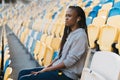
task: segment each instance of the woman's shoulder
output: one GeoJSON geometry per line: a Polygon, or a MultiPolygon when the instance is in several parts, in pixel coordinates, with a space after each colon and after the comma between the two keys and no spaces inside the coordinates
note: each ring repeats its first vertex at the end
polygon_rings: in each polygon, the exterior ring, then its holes
{"type": "Polygon", "coordinates": [[[75,31],[77,32],[70,37],[74,39],[74,40],[82,38],[86,38],[86,34],[84,29],[80,28],[79,30],[78,28],[78,31],[75,31]]]}

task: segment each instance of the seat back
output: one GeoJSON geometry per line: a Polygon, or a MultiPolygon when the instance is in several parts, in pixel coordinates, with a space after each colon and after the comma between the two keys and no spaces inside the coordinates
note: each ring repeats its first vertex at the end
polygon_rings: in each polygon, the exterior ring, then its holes
{"type": "Polygon", "coordinates": [[[111,26],[116,27],[120,30],[120,20],[119,22],[120,18],[120,15],[115,15],[117,16],[112,16],[108,18],[107,23],[107,24],[111,26]]]}
{"type": "Polygon", "coordinates": [[[5,72],[4,76],[4,80],[7,80],[10,75],[12,72],[12,68],[10,67],[8,67],[5,72]]]}
{"type": "Polygon", "coordinates": [[[108,17],[115,16],[116,15],[120,15],[120,8],[112,8],[109,13],[108,17]]]}
{"type": "Polygon", "coordinates": [[[106,18],[105,16],[99,16],[95,18],[94,17],[92,24],[93,24],[97,27],[102,27],[104,24],[105,26],[106,18]]]}
{"type": "Polygon", "coordinates": [[[100,35],[98,41],[99,46],[100,50],[105,51],[113,51],[112,46],[113,43],[117,42],[118,36],[118,32],[117,28],[116,28],[109,26],[105,26],[101,28],[100,35]],[[108,36],[109,35],[111,36],[108,36]],[[106,40],[106,38],[107,38],[107,39],[106,40]]]}
{"type": "Polygon", "coordinates": [[[98,11],[98,15],[96,16],[103,16],[107,17],[108,15],[108,11],[103,9],[101,9],[98,11]]]}
{"type": "Polygon", "coordinates": [[[46,52],[44,56],[43,62],[43,66],[47,66],[51,63],[53,55],[53,53],[54,53],[52,48],[49,46],[47,46],[46,52]]]}
{"type": "Polygon", "coordinates": [[[34,58],[37,59],[37,56],[39,52],[40,45],[40,41],[37,41],[36,44],[34,51],[34,58]]]}
{"type": "Polygon", "coordinates": [[[120,36],[119,34],[118,43],[116,45],[117,50],[118,49],[120,55],[120,36]]]}
{"type": "Polygon", "coordinates": [[[103,5],[101,9],[103,9],[107,11],[109,11],[112,7],[113,3],[107,3],[103,5]]]}
{"type": "Polygon", "coordinates": [[[51,46],[52,38],[53,40],[53,35],[49,35],[51,36],[47,36],[46,39],[45,43],[47,46],[51,46]]]}
{"type": "Polygon", "coordinates": [[[89,16],[89,17],[86,18],[86,22],[87,26],[92,23],[93,18],[89,16]]]}
{"type": "Polygon", "coordinates": [[[113,7],[118,8],[120,8],[120,1],[116,2],[115,2],[113,7]]]}
{"type": "Polygon", "coordinates": [[[82,74],[82,76],[80,80],[108,80],[106,79],[102,76],[94,71],[91,70],[87,68],[84,68],[82,74]]]}
{"type": "Polygon", "coordinates": [[[95,48],[96,47],[95,43],[96,39],[97,41],[99,36],[99,31],[100,31],[98,27],[95,27],[94,25],[90,25],[87,27],[88,31],[88,36],[89,40],[90,48],[95,48]]]}
{"type": "Polygon", "coordinates": [[[92,59],[92,60],[91,64],[90,69],[98,73],[106,78],[106,80],[118,80],[119,75],[120,71],[120,56],[112,52],[103,51],[99,51],[95,53],[92,59]]]}
{"type": "Polygon", "coordinates": [[[46,47],[47,47],[45,43],[41,42],[40,49],[39,47],[39,52],[37,58],[38,61],[40,65],[43,65],[44,55],[45,57],[46,51],[46,47]]]}
{"type": "Polygon", "coordinates": [[[61,41],[61,38],[60,37],[56,37],[54,38],[53,39],[51,45],[51,47],[55,50],[59,50],[61,41]]]}

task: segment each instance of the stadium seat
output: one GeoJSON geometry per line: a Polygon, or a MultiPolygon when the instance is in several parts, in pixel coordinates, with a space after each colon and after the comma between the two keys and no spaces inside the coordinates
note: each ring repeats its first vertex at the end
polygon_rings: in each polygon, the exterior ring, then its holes
{"type": "Polygon", "coordinates": [[[33,42],[30,48],[30,52],[33,57],[34,55],[34,50],[36,45],[36,41],[38,41],[33,38],[33,42]]]}
{"type": "Polygon", "coordinates": [[[18,32],[18,36],[17,34],[18,39],[20,39],[21,35],[25,28],[23,27],[22,26],[18,32]]]}
{"type": "Polygon", "coordinates": [[[103,4],[101,9],[108,11],[112,8],[113,3],[110,2],[110,3],[103,4]]]}
{"type": "Polygon", "coordinates": [[[120,21],[119,23],[120,17],[120,15],[115,15],[117,16],[113,16],[109,17],[107,21],[107,25],[108,25],[118,28],[120,32],[120,26],[119,28],[120,24],[120,21]]]}
{"type": "Polygon", "coordinates": [[[8,67],[5,72],[4,76],[4,80],[9,80],[9,77],[12,72],[12,68],[10,67],[8,67]]]}
{"type": "Polygon", "coordinates": [[[98,11],[93,11],[93,10],[89,13],[88,17],[90,17],[91,15],[92,19],[96,17],[97,17],[97,15],[98,11]]]}
{"type": "Polygon", "coordinates": [[[112,3],[114,3],[114,0],[101,0],[100,4],[112,3]]]}
{"type": "Polygon", "coordinates": [[[54,51],[53,51],[52,47],[48,46],[47,47],[46,52],[43,58],[42,65],[46,67],[47,66],[51,63],[54,51]]]}
{"type": "Polygon", "coordinates": [[[86,17],[88,17],[89,14],[92,9],[92,6],[88,6],[90,7],[87,7],[84,9],[86,17]]]}
{"type": "Polygon", "coordinates": [[[56,37],[52,39],[52,41],[51,46],[54,52],[52,60],[56,57],[58,56],[58,52],[60,48],[61,38],[60,37],[56,37]]]}
{"type": "Polygon", "coordinates": [[[95,52],[95,54],[93,56],[91,63],[90,68],[84,68],[82,73],[82,77],[81,80],[94,80],[92,79],[97,80],[119,80],[118,77],[119,79],[120,67],[120,62],[119,64],[120,60],[120,56],[112,52],[102,51],[97,51],[99,52],[95,52]],[[97,78],[97,79],[94,78],[98,77],[97,78]]]}
{"type": "MultiPolygon", "coordinates": [[[[4,54],[4,65],[6,65],[6,63],[9,59],[10,58],[10,54],[4,54]]],[[[2,57],[1,59],[1,53],[0,56],[0,68],[1,66],[1,61],[2,57]]]]}
{"type": "Polygon", "coordinates": [[[89,25],[87,28],[88,30],[88,34],[89,40],[90,48],[95,48],[96,46],[95,41],[99,40],[98,39],[100,30],[99,27],[97,27],[93,25],[89,25]]]}
{"type": "Polygon", "coordinates": [[[6,70],[8,66],[9,68],[10,63],[11,65],[11,60],[9,59],[7,59],[4,65],[4,73],[6,70]]]}
{"type": "Polygon", "coordinates": [[[45,43],[42,42],[39,49],[39,52],[37,56],[38,63],[42,66],[43,66],[44,55],[45,57],[47,47],[45,43]]]}
{"type": "Polygon", "coordinates": [[[30,40],[30,36],[28,35],[25,40],[24,45],[27,49],[28,47],[28,45],[30,40]]]}
{"type": "Polygon", "coordinates": [[[116,28],[109,26],[105,26],[101,28],[100,35],[97,42],[99,45],[100,50],[105,51],[113,51],[112,44],[117,42],[118,36],[118,32],[117,28],[116,28]],[[108,36],[109,35],[111,36],[108,36]],[[106,40],[106,38],[107,38],[107,39],[106,40]]]}
{"type": "Polygon", "coordinates": [[[83,71],[82,76],[80,80],[106,80],[103,76],[96,72],[87,68],[84,68],[83,71]]]}
{"type": "Polygon", "coordinates": [[[113,7],[116,8],[120,8],[120,1],[116,2],[115,2],[113,7]]]}
{"type": "Polygon", "coordinates": [[[91,5],[92,1],[88,1],[86,5],[85,6],[85,7],[89,7],[91,5]]]}
{"type": "Polygon", "coordinates": [[[30,39],[27,46],[25,47],[27,48],[29,52],[31,52],[31,48],[34,40],[33,37],[30,37],[30,39]]]}
{"type": "Polygon", "coordinates": [[[100,4],[96,6],[91,10],[94,11],[98,12],[99,10],[100,8],[101,10],[101,5],[100,4]]]}
{"type": "Polygon", "coordinates": [[[109,13],[108,17],[119,15],[120,15],[120,9],[118,8],[112,8],[109,13]]]}
{"type": "Polygon", "coordinates": [[[63,35],[65,25],[63,24],[60,26],[62,27],[60,31],[60,37],[64,36],[63,35]]]}
{"type": "Polygon", "coordinates": [[[40,41],[45,43],[47,36],[47,34],[42,34],[40,41]]]}
{"type": "Polygon", "coordinates": [[[117,50],[118,49],[120,55],[120,34],[118,40],[118,41],[116,45],[117,50]]]}
{"type": "Polygon", "coordinates": [[[93,18],[92,17],[88,17],[87,16],[86,21],[87,26],[92,23],[93,18]]]}
{"type": "Polygon", "coordinates": [[[37,61],[37,56],[39,52],[40,45],[40,41],[37,41],[36,44],[34,51],[34,57],[37,61]]]}
{"type": "Polygon", "coordinates": [[[105,25],[106,21],[106,17],[104,16],[99,16],[95,18],[94,18],[92,22],[93,26],[94,24],[95,26],[100,28],[101,27],[104,25],[105,25]]]}
{"type": "Polygon", "coordinates": [[[37,30],[34,34],[33,38],[36,40],[40,40],[41,36],[42,36],[42,32],[39,32],[37,30]]]}
{"type": "Polygon", "coordinates": [[[46,37],[45,43],[47,46],[51,46],[52,40],[54,36],[52,35],[50,35],[46,37]]]}
{"type": "Polygon", "coordinates": [[[108,16],[109,11],[104,9],[100,9],[98,12],[97,16],[100,17],[98,16],[103,16],[107,18],[108,16]]]}
{"type": "Polygon", "coordinates": [[[56,28],[54,36],[56,37],[60,37],[60,32],[62,28],[62,25],[58,23],[56,24],[56,28]]]}

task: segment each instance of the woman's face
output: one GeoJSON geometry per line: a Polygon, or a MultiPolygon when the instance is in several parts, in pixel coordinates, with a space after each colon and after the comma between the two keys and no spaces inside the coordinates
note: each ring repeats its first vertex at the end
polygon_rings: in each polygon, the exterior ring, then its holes
{"type": "Polygon", "coordinates": [[[77,24],[77,18],[78,20],[77,12],[74,10],[70,8],[68,8],[67,12],[66,10],[65,21],[65,26],[72,27],[76,24],[77,24]]]}

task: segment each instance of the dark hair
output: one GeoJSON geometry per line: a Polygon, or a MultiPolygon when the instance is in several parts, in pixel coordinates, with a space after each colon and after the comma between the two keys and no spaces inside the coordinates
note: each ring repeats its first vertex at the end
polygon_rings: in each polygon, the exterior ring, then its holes
{"type": "MultiPolygon", "coordinates": [[[[87,35],[87,29],[86,20],[85,13],[81,7],[77,6],[69,6],[69,8],[75,10],[77,13],[78,17],[81,17],[81,19],[82,20],[78,21],[79,28],[83,28],[85,31],[87,35]]],[[[61,43],[59,56],[61,57],[61,53],[64,45],[68,36],[71,31],[70,27],[67,27],[65,26],[64,32],[61,43]]]]}

